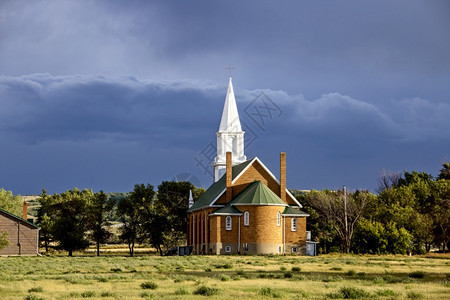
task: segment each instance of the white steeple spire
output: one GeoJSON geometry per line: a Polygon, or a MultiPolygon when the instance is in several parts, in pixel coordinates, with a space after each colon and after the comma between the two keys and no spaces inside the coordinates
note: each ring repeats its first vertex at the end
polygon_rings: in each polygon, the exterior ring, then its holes
{"type": "Polygon", "coordinates": [[[190,190],[189,197],[189,202],[188,207],[190,208],[194,203],[193,195],[192,194],[192,190],[190,190]]]}
{"type": "Polygon", "coordinates": [[[225,174],[226,168],[226,152],[231,151],[232,153],[232,164],[235,165],[243,162],[247,159],[244,153],[244,133],[242,130],[234,94],[231,75],[230,78],[228,88],[220,124],[217,134],[217,155],[214,162],[214,181],[219,180],[222,175],[225,174]]]}
{"type": "Polygon", "coordinates": [[[240,132],[242,131],[234,93],[231,76],[229,79],[229,83],[225,102],[222,115],[221,122],[219,128],[219,132],[240,132]]]}

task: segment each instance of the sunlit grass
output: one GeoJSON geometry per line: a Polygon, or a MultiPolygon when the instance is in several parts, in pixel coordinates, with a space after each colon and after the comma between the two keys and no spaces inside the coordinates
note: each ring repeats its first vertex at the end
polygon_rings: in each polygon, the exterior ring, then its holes
{"type": "Polygon", "coordinates": [[[88,257],[82,256],[69,258],[57,256],[37,257],[0,257],[0,299],[22,299],[35,297],[39,299],[130,299],[159,298],[188,299],[205,298],[204,294],[213,294],[213,299],[231,299],[235,298],[256,299],[273,297],[292,298],[325,299],[331,297],[341,297],[347,293],[362,294],[375,299],[405,299],[417,297],[428,299],[449,299],[450,257],[446,256],[374,256],[340,255],[336,254],[316,257],[282,256],[205,256],[167,257],[152,256],[128,257],[88,257]]]}

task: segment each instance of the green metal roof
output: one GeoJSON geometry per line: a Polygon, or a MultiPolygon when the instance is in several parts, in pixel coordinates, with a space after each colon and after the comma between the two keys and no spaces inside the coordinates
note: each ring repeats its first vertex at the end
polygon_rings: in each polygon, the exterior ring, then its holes
{"type": "Polygon", "coordinates": [[[19,221],[23,221],[21,222],[27,223],[27,224],[39,229],[40,227],[24,219],[9,212],[0,208],[0,212],[2,212],[18,220],[19,221]]]}
{"type": "Polygon", "coordinates": [[[211,213],[210,215],[242,215],[242,212],[236,208],[232,206],[225,206],[227,207],[220,208],[211,213]]]}
{"type": "Polygon", "coordinates": [[[290,207],[292,206],[287,206],[283,212],[282,215],[287,216],[302,216],[309,217],[310,215],[296,208],[290,207]]]}
{"type": "MultiPolygon", "coordinates": [[[[208,206],[215,200],[225,191],[226,187],[226,174],[224,174],[219,180],[213,183],[197,201],[193,204],[191,208],[188,209],[188,213],[208,206]]],[[[248,165],[253,159],[251,159],[239,164],[232,167],[232,179],[238,176],[248,165]]]]}
{"type": "Polygon", "coordinates": [[[280,198],[269,188],[260,181],[255,181],[251,183],[230,202],[230,205],[279,205],[286,206],[287,204],[280,198]]]}

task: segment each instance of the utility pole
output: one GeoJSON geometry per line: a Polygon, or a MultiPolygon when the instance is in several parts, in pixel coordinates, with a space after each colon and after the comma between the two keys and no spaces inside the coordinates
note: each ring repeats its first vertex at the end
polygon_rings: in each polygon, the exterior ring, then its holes
{"type": "Polygon", "coordinates": [[[348,251],[348,240],[349,238],[348,233],[348,229],[347,212],[347,198],[346,191],[346,187],[344,184],[343,188],[344,196],[344,216],[345,228],[346,244],[346,251],[348,251]]]}

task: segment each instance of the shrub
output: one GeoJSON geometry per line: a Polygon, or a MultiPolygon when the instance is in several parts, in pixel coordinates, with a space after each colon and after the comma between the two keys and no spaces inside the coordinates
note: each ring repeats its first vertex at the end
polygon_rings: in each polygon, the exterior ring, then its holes
{"type": "Polygon", "coordinates": [[[43,292],[43,288],[41,287],[32,287],[34,288],[30,288],[28,291],[29,293],[36,292],[43,292]]]}
{"type": "Polygon", "coordinates": [[[388,289],[383,289],[385,290],[380,290],[376,292],[376,295],[381,296],[387,297],[391,296],[395,296],[398,294],[396,293],[392,290],[388,289]]]}
{"type": "Polygon", "coordinates": [[[114,297],[114,294],[110,292],[102,292],[101,295],[101,297],[114,297]]]}
{"type": "Polygon", "coordinates": [[[408,276],[412,278],[419,278],[417,279],[425,277],[425,273],[422,271],[415,271],[408,274],[408,276]]]}
{"type": "Polygon", "coordinates": [[[331,268],[330,269],[330,270],[337,271],[341,271],[342,269],[342,267],[333,267],[331,268]]]}
{"type": "Polygon", "coordinates": [[[352,269],[350,270],[346,273],[348,276],[355,276],[356,274],[356,272],[352,269]]]}
{"type": "Polygon", "coordinates": [[[284,272],[284,278],[292,278],[293,276],[294,275],[290,272],[286,272],[285,274],[284,272]]]}
{"type": "Polygon", "coordinates": [[[39,298],[38,296],[31,294],[30,294],[26,296],[25,295],[24,300],[46,300],[43,298],[39,298]]]}
{"type": "Polygon", "coordinates": [[[207,268],[206,267],[205,272],[212,272],[211,268],[207,268]]]}
{"type": "Polygon", "coordinates": [[[142,289],[153,289],[153,290],[157,288],[159,286],[156,283],[152,282],[142,282],[144,283],[140,283],[142,284],[140,285],[142,289]]]}
{"type": "Polygon", "coordinates": [[[245,274],[246,273],[242,270],[238,270],[236,273],[236,275],[240,276],[244,276],[245,274]]]}
{"type": "Polygon", "coordinates": [[[195,296],[196,295],[213,296],[218,294],[219,293],[219,289],[205,286],[204,285],[199,287],[194,291],[195,296]]]}
{"type": "Polygon", "coordinates": [[[94,291],[85,291],[81,293],[80,292],[80,296],[83,298],[89,298],[94,297],[95,293],[94,291]]]}
{"type": "Polygon", "coordinates": [[[410,299],[422,299],[426,297],[422,294],[411,291],[407,293],[407,298],[410,299]]]}
{"type": "Polygon", "coordinates": [[[283,266],[281,267],[280,268],[281,271],[286,271],[287,269],[287,268],[283,266]]]}
{"type": "Polygon", "coordinates": [[[326,295],[330,298],[337,299],[343,298],[344,299],[357,299],[362,298],[366,299],[370,297],[370,293],[367,292],[362,289],[349,287],[342,287],[337,293],[333,293],[326,295]]]}
{"type": "Polygon", "coordinates": [[[226,275],[222,275],[221,277],[221,281],[229,281],[230,279],[230,277],[226,275]]]}
{"type": "Polygon", "coordinates": [[[182,287],[178,288],[175,292],[176,295],[188,295],[189,293],[189,292],[186,287],[182,287]]]}
{"type": "Polygon", "coordinates": [[[301,268],[299,267],[293,267],[290,269],[294,272],[300,272],[301,270],[301,268]]]}
{"type": "Polygon", "coordinates": [[[118,267],[116,268],[111,268],[111,271],[114,272],[119,273],[117,272],[122,272],[122,269],[118,267]]]}
{"type": "Polygon", "coordinates": [[[259,295],[272,297],[276,298],[280,298],[282,297],[280,292],[276,290],[269,287],[265,287],[267,288],[263,288],[259,291],[259,295]]]}

